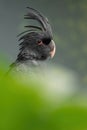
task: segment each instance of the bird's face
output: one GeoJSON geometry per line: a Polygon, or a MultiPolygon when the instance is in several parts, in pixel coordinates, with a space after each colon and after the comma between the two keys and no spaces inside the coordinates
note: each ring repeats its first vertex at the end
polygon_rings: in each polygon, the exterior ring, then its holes
{"type": "Polygon", "coordinates": [[[20,52],[18,56],[18,59],[27,60],[30,58],[30,59],[45,60],[49,57],[52,58],[53,58],[53,57],[55,53],[55,44],[53,40],[52,30],[47,18],[41,14],[41,13],[34,9],[29,7],[27,7],[29,10],[28,14],[23,17],[26,19],[30,19],[38,21],[38,22],[40,25],[41,26],[32,25],[24,26],[30,30],[27,30],[21,33],[21,34],[18,36],[23,35],[19,40],[23,40],[22,41],[20,44],[21,48],[20,46],[20,52]]]}
{"type": "Polygon", "coordinates": [[[55,54],[55,44],[53,40],[45,35],[38,34],[38,37],[37,35],[36,40],[34,36],[35,41],[34,41],[32,49],[33,49],[33,50],[36,54],[38,59],[40,60],[44,60],[50,57],[51,58],[53,58],[55,54]]]}

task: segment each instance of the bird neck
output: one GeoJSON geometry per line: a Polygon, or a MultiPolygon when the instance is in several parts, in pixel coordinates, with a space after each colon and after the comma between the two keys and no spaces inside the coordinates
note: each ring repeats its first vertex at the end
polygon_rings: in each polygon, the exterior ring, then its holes
{"type": "Polygon", "coordinates": [[[20,62],[32,61],[36,61],[39,60],[38,54],[37,54],[32,50],[28,48],[23,48],[25,49],[21,50],[17,57],[17,61],[20,62]]]}

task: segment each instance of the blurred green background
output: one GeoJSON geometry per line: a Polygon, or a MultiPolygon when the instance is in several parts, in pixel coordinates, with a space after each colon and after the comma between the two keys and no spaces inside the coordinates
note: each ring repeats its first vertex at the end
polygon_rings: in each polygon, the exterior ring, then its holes
{"type": "MultiPolygon", "coordinates": [[[[61,95],[65,97],[61,101],[61,99],[57,94],[55,98],[54,99],[53,93],[50,92],[51,86],[47,85],[46,82],[41,82],[37,79],[39,78],[40,80],[41,76],[37,75],[38,78],[34,79],[35,80],[30,80],[30,77],[26,77],[29,78],[29,82],[27,83],[23,82],[23,78],[20,82],[19,79],[21,79],[22,78],[18,78],[18,80],[13,77],[11,76],[5,77],[4,76],[2,80],[0,80],[0,130],[59,130],[86,130],[87,128],[87,99],[84,100],[82,96],[77,97],[69,96],[67,99],[67,97],[63,95],[61,95]],[[48,88],[50,87],[49,91],[47,91],[47,87],[48,88]]],[[[1,75],[1,70],[0,72],[0,77],[1,75]]],[[[4,71],[3,68],[2,71],[4,71]]]]}
{"type": "Polygon", "coordinates": [[[86,61],[87,53],[87,0],[36,0],[38,1],[32,0],[21,0],[17,1],[9,0],[0,0],[0,59],[0,130],[42,130],[73,130],[87,130],[87,68],[87,59],[86,61]],[[56,54],[54,58],[49,62],[52,68],[47,71],[48,74],[46,78],[40,83],[37,79],[32,82],[32,81],[27,84],[22,84],[15,80],[10,77],[5,79],[1,79],[8,69],[9,65],[15,60],[18,53],[18,39],[16,36],[24,29],[23,26],[27,23],[23,19],[24,14],[27,12],[26,7],[29,6],[37,9],[47,16],[51,24],[53,31],[54,36],[54,40],[56,44],[56,54]]]}

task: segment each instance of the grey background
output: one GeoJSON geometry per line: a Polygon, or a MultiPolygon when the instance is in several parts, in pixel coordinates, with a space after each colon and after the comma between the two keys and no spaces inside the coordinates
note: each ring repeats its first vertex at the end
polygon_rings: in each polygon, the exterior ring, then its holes
{"type": "Polygon", "coordinates": [[[72,70],[78,74],[82,83],[87,86],[87,38],[87,1],[85,0],[37,0],[38,1],[32,0],[14,0],[16,1],[10,0],[0,0],[0,54],[5,56],[8,60],[8,65],[14,61],[15,60],[18,53],[18,48],[19,50],[18,44],[19,44],[17,36],[19,33],[23,31],[23,27],[25,23],[23,19],[24,13],[25,15],[27,11],[26,7],[29,6],[39,10],[40,11],[46,16],[47,16],[52,26],[54,36],[54,40],[56,44],[57,49],[56,54],[52,62],[54,64],[62,66],[70,70],[72,70]]]}

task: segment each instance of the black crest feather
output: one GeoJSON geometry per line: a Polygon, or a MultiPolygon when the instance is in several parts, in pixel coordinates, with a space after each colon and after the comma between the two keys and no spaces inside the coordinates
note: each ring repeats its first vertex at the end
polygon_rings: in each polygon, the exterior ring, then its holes
{"type": "MultiPolygon", "coordinates": [[[[24,15],[24,19],[31,19],[35,20],[39,22],[41,26],[39,27],[40,26],[28,25],[24,27],[28,28],[29,28],[29,29],[19,34],[18,36],[20,36],[25,33],[27,33],[29,34],[29,32],[34,32],[39,30],[40,31],[46,32],[52,40],[53,35],[52,37],[52,30],[47,18],[38,11],[30,7],[27,7],[28,11],[29,10],[28,14],[24,15]]],[[[21,40],[23,37],[20,38],[20,39],[21,40]]],[[[28,34],[26,34],[26,35],[27,35],[28,34]]]]}

